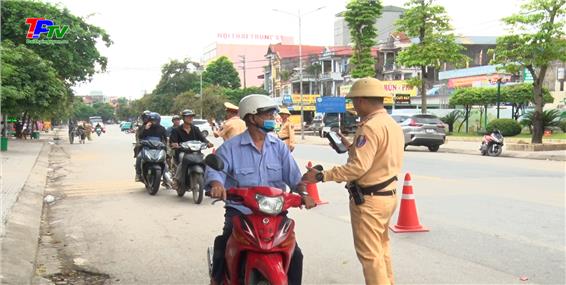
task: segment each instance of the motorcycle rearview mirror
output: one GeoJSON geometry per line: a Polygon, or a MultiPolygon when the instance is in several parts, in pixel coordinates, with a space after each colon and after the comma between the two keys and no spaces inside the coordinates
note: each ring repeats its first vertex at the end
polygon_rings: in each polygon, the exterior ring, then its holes
{"type": "Polygon", "coordinates": [[[204,161],[206,165],[217,171],[223,171],[224,167],[224,163],[223,162],[219,157],[214,154],[210,154],[206,156],[204,161]]]}
{"type": "Polygon", "coordinates": [[[224,170],[224,162],[217,155],[213,154],[210,154],[205,157],[204,163],[209,167],[217,171],[220,171],[227,175],[226,176],[230,178],[236,182],[237,187],[240,187],[239,181],[232,175],[225,171],[224,170]]]}

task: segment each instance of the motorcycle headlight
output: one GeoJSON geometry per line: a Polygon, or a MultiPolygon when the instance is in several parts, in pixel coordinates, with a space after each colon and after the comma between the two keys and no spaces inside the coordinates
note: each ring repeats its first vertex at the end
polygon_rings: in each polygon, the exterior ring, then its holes
{"type": "Polygon", "coordinates": [[[192,151],[199,151],[201,150],[201,146],[200,142],[199,144],[190,143],[192,144],[189,144],[189,149],[192,151]]]}
{"type": "Polygon", "coordinates": [[[267,214],[274,215],[281,213],[283,206],[284,200],[282,196],[274,197],[268,197],[258,194],[256,194],[256,199],[258,202],[260,211],[267,214]]]}

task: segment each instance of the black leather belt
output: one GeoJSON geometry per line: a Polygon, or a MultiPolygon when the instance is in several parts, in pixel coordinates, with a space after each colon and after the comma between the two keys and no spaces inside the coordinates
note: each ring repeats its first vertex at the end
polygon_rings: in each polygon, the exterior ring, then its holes
{"type": "Polygon", "coordinates": [[[385,191],[366,191],[362,190],[362,192],[364,195],[373,196],[391,196],[396,194],[396,190],[394,189],[395,190],[385,191]]]}
{"type": "Polygon", "coordinates": [[[397,176],[394,176],[386,181],[378,184],[366,187],[362,187],[360,186],[361,191],[363,195],[376,196],[390,196],[396,194],[396,190],[384,191],[380,191],[382,190],[394,181],[398,180],[397,176]]]}

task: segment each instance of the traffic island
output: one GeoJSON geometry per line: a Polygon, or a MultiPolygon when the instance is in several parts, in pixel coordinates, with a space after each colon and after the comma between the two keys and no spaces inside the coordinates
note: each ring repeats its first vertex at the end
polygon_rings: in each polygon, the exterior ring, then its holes
{"type": "Polygon", "coordinates": [[[520,141],[516,143],[509,143],[505,145],[507,150],[512,151],[526,151],[530,152],[545,151],[555,151],[566,150],[566,143],[549,143],[535,144],[529,143],[522,141],[520,141]]]}

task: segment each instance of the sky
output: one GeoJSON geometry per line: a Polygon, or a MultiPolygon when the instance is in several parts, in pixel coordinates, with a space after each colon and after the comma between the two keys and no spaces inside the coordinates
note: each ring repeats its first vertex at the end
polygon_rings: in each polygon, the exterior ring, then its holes
{"type": "MultiPolygon", "coordinates": [[[[99,0],[48,0],[48,2],[68,8],[75,15],[86,18],[87,22],[105,29],[115,43],[108,48],[101,44],[99,48],[102,55],[108,57],[108,67],[105,73],[96,74],[90,82],[82,83],[74,87],[76,94],[86,95],[93,91],[101,91],[107,96],[115,96],[136,99],[153,90],[159,81],[161,66],[173,59],[189,58],[199,61],[206,46],[215,42],[218,33],[261,33],[293,36],[298,43],[298,21],[296,17],[272,10],[281,10],[297,14],[300,8],[302,15],[320,7],[325,8],[303,16],[302,23],[302,44],[332,46],[334,39],[334,16],[345,9],[347,0],[286,0],[282,1],[266,0],[248,0],[244,1],[226,0],[191,1],[183,0],[139,1],[99,0]]],[[[511,15],[519,10],[520,0],[437,0],[436,3],[444,6],[452,20],[455,33],[468,36],[496,36],[505,34],[505,29],[499,20],[503,17],[511,15]]],[[[405,0],[382,0],[383,5],[391,5],[403,7],[405,0]]]]}

